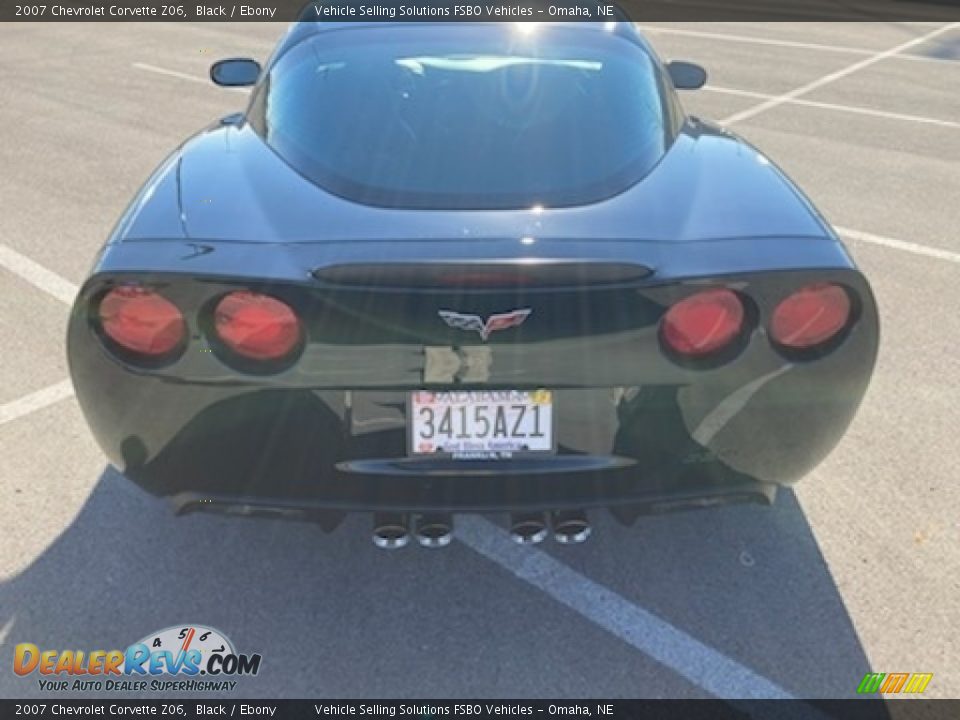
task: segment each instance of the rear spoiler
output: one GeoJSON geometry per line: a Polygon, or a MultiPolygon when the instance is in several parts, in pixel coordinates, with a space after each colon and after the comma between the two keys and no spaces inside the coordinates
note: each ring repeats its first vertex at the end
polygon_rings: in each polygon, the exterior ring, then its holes
{"type": "Polygon", "coordinates": [[[326,286],[371,287],[398,289],[487,289],[507,287],[540,288],[607,286],[620,286],[645,279],[654,272],[649,266],[631,263],[546,261],[517,260],[496,263],[488,262],[352,263],[331,265],[315,269],[311,275],[326,286]]]}

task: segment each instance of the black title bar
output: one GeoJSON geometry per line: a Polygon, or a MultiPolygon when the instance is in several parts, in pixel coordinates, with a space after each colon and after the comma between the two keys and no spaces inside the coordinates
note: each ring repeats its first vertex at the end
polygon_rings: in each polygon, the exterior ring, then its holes
{"type": "Polygon", "coordinates": [[[960,716],[960,700],[892,700],[873,699],[812,701],[792,700],[788,701],[656,700],[637,701],[587,700],[470,700],[456,701],[414,700],[212,700],[203,698],[130,700],[105,698],[90,700],[51,697],[31,700],[0,700],[0,720],[115,717],[157,717],[186,720],[198,718],[234,718],[238,720],[308,720],[312,718],[371,720],[571,720],[579,717],[597,720],[744,720],[750,718],[773,718],[795,720],[887,720],[954,719],[960,716]]]}
{"type": "Polygon", "coordinates": [[[178,0],[43,0],[16,2],[0,0],[0,21],[80,22],[87,21],[271,21],[291,22],[297,19],[340,22],[399,21],[608,21],[626,16],[633,21],[873,21],[887,22],[960,20],[960,0],[621,0],[614,6],[595,0],[540,0],[461,2],[446,0],[324,0],[315,4],[321,9],[328,8],[326,14],[313,10],[302,0],[248,0],[244,2],[182,2],[178,0]],[[611,16],[610,7],[617,7],[616,17],[611,16]]]}

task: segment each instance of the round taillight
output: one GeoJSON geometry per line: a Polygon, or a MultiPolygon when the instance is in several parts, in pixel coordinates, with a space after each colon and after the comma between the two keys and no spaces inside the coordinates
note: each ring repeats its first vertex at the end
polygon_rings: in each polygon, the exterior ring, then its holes
{"type": "Polygon", "coordinates": [[[218,304],[214,312],[214,324],[217,335],[228,348],[244,358],[261,361],[279,360],[289,355],[300,343],[302,335],[301,324],[295,313],[287,304],[270,296],[248,291],[237,291],[225,296],[218,304]]]}
{"type": "Polygon", "coordinates": [[[140,286],[122,286],[110,290],[100,302],[98,312],[100,324],[104,334],[123,349],[146,357],[157,358],[171,353],[184,341],[186,334],[186,325],[182,314],[174,304],[156,292],[140,286]]]}
{"type": "Polygon", "coordinates": [[[744,306],[735,292],[725,289],[713,289],[700,292],[672,305],[663,318],[661,327],[662,339],[668,348],[679,355],[692,358],[702,357],[713,353],[731,344],[741,333],[744,321],[744,306]]]}
{"type": "Polygon", "coordinates": [[[830,340],[840,333],[848,324],[851,312],[851,304],[849,295],[841,286],[825,283],[805,287],[789,296],[778,304],[773,313],[770,325],[770,335],[774,342],[786,348],[801,350],[818,346],[830,340]]]}

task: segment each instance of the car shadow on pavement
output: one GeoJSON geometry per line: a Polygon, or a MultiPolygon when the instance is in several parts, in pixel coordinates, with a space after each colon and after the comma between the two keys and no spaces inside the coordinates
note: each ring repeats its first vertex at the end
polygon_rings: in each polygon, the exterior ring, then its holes
{"type": "MultiPolygon", "coordinates": [[[[260,675],[242,679],[230,697],[549,698],[580,697],[706,697],[696,682],[662,665],[459,542],[441,551],[409,547],[393,553],[375,549],[369,539],[369,516],[353,515],[332,535],[311,524],[196,515],[176,519],[168,508],[108,468],[70,526],[26,570],[0,584],[1,697],[51,696],[39,690],[36,673],[24,679],[10,672],[14,646],[26,641],[47,649],[122,649],[153,631],[179,624],[205,624],[230,636],[238,652],[263,654],[260,675]]],[[[589,543],[572,548],[546,542],[540,549],[713,649],[799,697],[850,697],[868,669],[867,658],[795,496],[787,490],[772,509],[747,506],[639,520],[635,528],[620,527],[604,512],[589,543]]]]}

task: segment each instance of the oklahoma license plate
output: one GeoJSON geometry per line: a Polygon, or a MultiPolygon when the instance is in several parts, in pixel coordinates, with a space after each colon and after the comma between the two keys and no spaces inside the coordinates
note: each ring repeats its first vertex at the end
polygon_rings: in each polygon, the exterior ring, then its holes
{"type": "Polygon", "coordinates": [[[530,391],[467,391],[441,392],[419,391],[410,394],[410,455],[447,455],[459,459],[508,459],[517,454],[532,452],[553,452],[555,448],[553,426],[553,393],[548,390],[530,391]]]}

